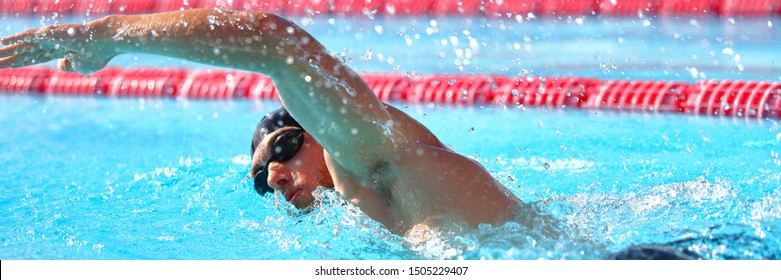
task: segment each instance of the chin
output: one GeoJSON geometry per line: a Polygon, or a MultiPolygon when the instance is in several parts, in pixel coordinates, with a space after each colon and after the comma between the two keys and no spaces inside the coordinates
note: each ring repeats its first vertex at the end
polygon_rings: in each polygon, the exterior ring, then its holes
{"type": "Polygon", "coordinates": [[[313,203],[313,199],[310,197],[300,197],[298,200],[294,201],[293,205],[298,209],[301,210],[307,209],[311,207],[313,203]]]}

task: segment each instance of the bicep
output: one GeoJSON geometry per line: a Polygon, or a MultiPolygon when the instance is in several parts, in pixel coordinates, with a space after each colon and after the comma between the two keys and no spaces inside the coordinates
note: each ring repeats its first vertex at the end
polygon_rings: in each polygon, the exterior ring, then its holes
{"type": "Polygon", "coordinates": [[[287,65],[283,71],[275,71],[273,78],[283,104],[293,116],[341,165],[351,168],[359,168],[388,154],[396,147],[395,143],[399,133],[394,130],[391,116],[370,88],[353,70],[336,58],[330,55],[323,46],[303,30],[291,24],[294,28],[290,38],[284,46],[287,65]]]}

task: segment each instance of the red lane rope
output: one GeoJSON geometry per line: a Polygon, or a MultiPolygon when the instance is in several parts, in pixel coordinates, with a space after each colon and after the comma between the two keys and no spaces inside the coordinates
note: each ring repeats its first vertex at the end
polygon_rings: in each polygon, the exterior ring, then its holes
{"type": "MultiPolygon", "coordinates": [[[[781,118],[781,82],[713,80],[690,83],[669,81],[621,80],[603,80],[592,78],[568,77],[512,77],[493,75],[425,75],[407,76],[399,74],[363,74],[363,78],[381,100],[389,102],[449,104],[456,105],[488,105],[504,107],[544,107],[622,110],[626,111],[682,113],[715,116],[730,116],[752,118],[781,118]]],[[[138,68],[130,69],[108,68],[88,76],[39,67],[0,69],[0,91],[9,94],[88,95],[119,97],[185,98],[194,99],[277,99],[277,92],[270,78],[260,74],[242,71],[226,70],[138,68]]]]}
{"type": "Polygon", "coordinates": [[[699,15],[708,14],[728,17],[737,16],[760,16],[781,15],[781,0],[578,0],[462,0],[452,1],[430,0],[231,0],[32,0],[26,1],[0,0],[0,14],[21,16],[34,15],[61,15],[94,16],[108,14],[135,14],[159,12],[196,8],[218,8],[248,10],[260,10],[292,15],[339,15],[343,16],[368,15],[399,16],[445,15],[492,16],[497,17],[526,16],[531,14],[538,16],[589,15],[624,16],[653,15],[699,15]]]}

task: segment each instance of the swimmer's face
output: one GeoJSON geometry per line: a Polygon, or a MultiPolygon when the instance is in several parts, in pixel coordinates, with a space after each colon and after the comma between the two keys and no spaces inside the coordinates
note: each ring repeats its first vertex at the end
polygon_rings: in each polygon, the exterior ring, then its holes
{"type": "MultiPolygon", "coordinates": [[[[288,159],[283,161],[271,160],[266,168],[268,172],[267,184],[277,192],[281,193],[288,202],[300,209],[309,207],[314,200],[312,193],[318,186],[333,188],[333,183],[324,160],[324,151],[321,145],[307,133],[303,131],[303,143],[298,151],[288,159]]],[[[275,147],[274,143],[287,140],[282,138],[287,137],[300,128],[292,127],[284,127],[265,136],[256,149],[253,156],[253,165],[251,173],[254,178],[265,164],[272,158],[272,154],[275,147]]]]}

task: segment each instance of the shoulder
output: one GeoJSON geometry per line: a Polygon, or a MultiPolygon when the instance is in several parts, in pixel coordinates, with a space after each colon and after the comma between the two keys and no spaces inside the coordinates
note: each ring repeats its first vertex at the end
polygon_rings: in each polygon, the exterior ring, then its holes
{"type": "Polygon", "coordinates": [[[441,141],[426,127],[418,121],[403,111],[391,105],[383,104],[393,120],[393,126],[394,132],[404,137],[397,137],[406,140],[401,144],[407,144],[411,146],[416,146],[425,145],[437,147],[444,147],[441,141]]]}

